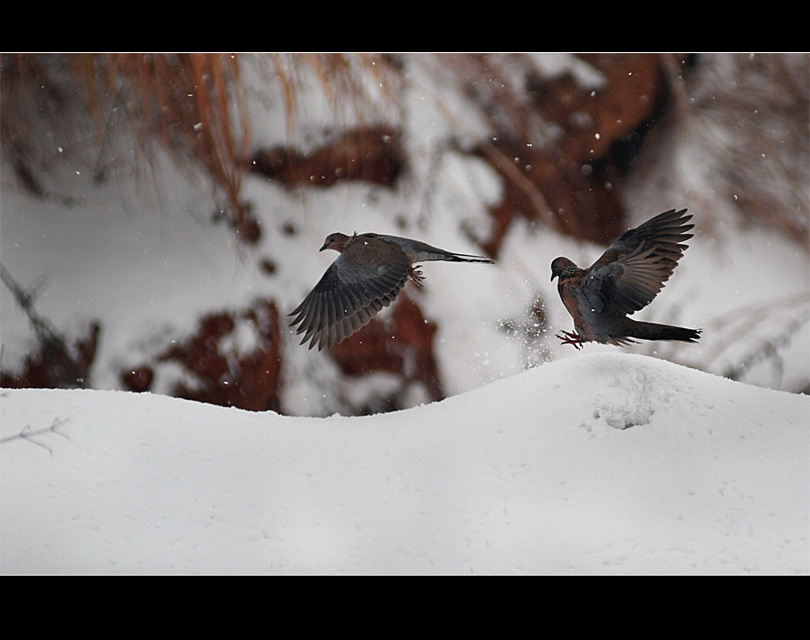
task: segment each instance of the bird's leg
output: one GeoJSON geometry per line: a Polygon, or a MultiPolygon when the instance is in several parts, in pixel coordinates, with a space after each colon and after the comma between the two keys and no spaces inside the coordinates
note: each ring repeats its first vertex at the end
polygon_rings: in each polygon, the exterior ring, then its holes
{"type": "Polygon", "coordinates": [[[409,276],[416,286],[420,287],[424,286],[422,283],[425,278],[422,273],[420,266],[416,265],[417,266],[409,266],[409,276]]]}
{"type": "Polygon", "coordinates": [[[564,335],[557,334],[556,336],[561,340],[561,344],[570,344],[578,350],[582,349],[582,346],[584,342],[581,337],[577,333],[573,333],[565,331],[560,332],[564,335]]]}

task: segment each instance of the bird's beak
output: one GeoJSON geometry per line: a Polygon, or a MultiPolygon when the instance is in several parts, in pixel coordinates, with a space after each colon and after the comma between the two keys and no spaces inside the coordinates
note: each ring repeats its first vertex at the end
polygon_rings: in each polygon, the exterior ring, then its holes
{"type": "Polygon", "coordinates": [[[552,273],[550,280],[551,281],[553,281],[556,276],[556,274],[552,273]]]}
{"type": "Polygon", "coordinates": [[[328,247],[328,243],[326,243],[318,250],[321,251],[326,250],[328,247]]]}

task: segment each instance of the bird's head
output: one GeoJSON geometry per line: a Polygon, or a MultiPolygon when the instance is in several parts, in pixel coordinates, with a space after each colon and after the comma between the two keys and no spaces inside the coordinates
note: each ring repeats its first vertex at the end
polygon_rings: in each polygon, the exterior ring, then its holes
{"type": "Polygon", "coordinates": [[[558,257],[552,261],[551,266],[551,280],[553,281],[555,277],[560,276],[567,267],[571,266],[575,266],[573,262],[569,259],[564,257],[558,257]]]}
{"type": "Polygon", "coordinates": [[[326,238],[323,245],[319,251],[322,251],[328,249],[332,249],[341,252],[349,238],[348,236],[339,232],[329,234],[326,238]]]}

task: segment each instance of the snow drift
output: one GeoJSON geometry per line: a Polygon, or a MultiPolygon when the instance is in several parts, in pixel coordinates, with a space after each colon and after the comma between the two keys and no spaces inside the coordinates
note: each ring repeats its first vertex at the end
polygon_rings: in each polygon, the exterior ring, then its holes
{"type": "Polygon", "coordinates": [[[808,397],[751,386],[641,355],[598,352],[552,362],[443,401],[393,413],[361,417],[302,418],[224,408],[156,395],[84,390],[2,390],[2,573],[21,574],[810,574],[808,534],[810,495],[810,401],[808,397]]]}

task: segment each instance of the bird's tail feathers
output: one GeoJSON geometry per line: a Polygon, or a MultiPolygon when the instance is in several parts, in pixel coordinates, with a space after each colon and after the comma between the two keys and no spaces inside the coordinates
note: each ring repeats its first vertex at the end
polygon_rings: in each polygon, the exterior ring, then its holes
{"type": "Polygon", "coordinates": [[[464,262],[485,263],[494,264],[494,260],[487,257],[466,254],[448,253],[443,255],[442,260],[449,261],[464,262]]]}
{"type": "Polygon", "coordinates": [[[633,321],[632,328],[631,337],[647,340],[663,340],[680,341],[693,343],[697,342],[700,337],[702,330],[647,322],[633,321]]]}

